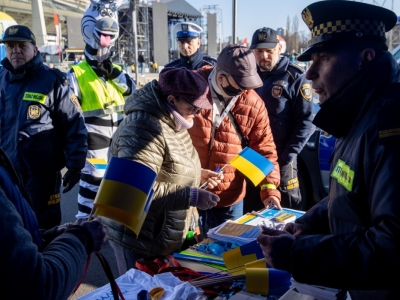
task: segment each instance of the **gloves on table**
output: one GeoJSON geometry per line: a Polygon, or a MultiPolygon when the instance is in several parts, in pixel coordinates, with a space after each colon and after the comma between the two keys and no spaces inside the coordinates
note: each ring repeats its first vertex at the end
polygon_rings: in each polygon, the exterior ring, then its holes
{"type": "Polygon", "coordinates": [[[219,201],[220,200],[218,196],[213,193],[203,189],[199,189],[194,187],[192,187],[190,193],[190,204],[191,206],[195,206],[200,209],[202,210],[206,210],[216,206],[219,201]]]}
{"type": "Polygon", "coordinates": [[[66,187],[63,189],[63,193],[65,193],[69,191],[79,182],[81,173],[80,171],[68,170],[65,174],[62,179],[63,181],[63,187],[66,187]]]}
{"type": "Polygon", "coordinates": [[[103,76],[110,80],[114,79],[120,75],[121,73],[121,71],[114,67],[112,63],[109,59],[105,60],[98,66],[98,68],[103,76]]]}

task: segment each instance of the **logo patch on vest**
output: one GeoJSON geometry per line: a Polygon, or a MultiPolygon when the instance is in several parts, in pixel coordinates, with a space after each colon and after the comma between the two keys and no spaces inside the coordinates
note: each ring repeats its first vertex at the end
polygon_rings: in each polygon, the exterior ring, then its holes
{"type": "Polygon", "coordinates": [[[309,84],[303,84],[300,88],[300,92],[302,96],[306,101],[310,102],[312,98],[312,94],[311,85],[309,84]]]}
{"type": "Polygon", "coordinates": [[[30,105],[28,108],[28,119],[38,119],[40,117],[41,113],[41,107],[38,105],[30,105]]]}
{"type": "Polygon", "coordinates": [[[271,93],[273,97],[279,99],[281,97],[283,90],[284,89],[280,86],[273,86],[272,89],[271,93]]]}
{"type": "Polygon", "coordinates": [[[74,106],[78,108],[81,112],[82,110],[82,109],[79,101],[76,95],[74,94],[72,94],[70,98],[70,100],[74,106]]]}
{"type": "Polygon", "coordinates": [[[47,98],[47,96],[43,94],[31,92],[25,92],[23,98],[23,100],[28,101],[33,101],[38,102],[42,104],[44,104],[47,98]]]}
{"type": "Polygon", "coordinates": [[[332,177],[337,180],[337,182],[347,189],[347,190],[351,192],[352,191],[354,176],[354,171],[343,161],[339,159],[334,169],[333,170],[331,177],[332,177]]]}

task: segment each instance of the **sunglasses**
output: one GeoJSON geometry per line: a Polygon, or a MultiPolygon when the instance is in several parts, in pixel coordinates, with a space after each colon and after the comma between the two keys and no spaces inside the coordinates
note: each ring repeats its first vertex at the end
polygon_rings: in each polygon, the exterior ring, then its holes
{"type": "Polygon", "coordinates": [[[197,114],[200,110],[200,108],[196,106],[191,103],[186,99],[183,97],[179,97],[182,99],[186,102],[192,106],[192,112],[193,114],[197,114]]]}

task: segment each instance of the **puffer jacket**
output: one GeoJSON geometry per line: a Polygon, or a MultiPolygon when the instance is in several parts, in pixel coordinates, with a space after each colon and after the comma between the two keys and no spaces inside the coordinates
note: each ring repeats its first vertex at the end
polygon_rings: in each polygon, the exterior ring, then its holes
{"type": "Polygon", "coordinates": [[[324,102],[314,120],[314,124],[338,138],[331,161],[330,189],[327,197],[296,221],[305,224],[311,231],[311,235],[297,237],[291,250],[291,267],[289,271],[297,281],[310,284],[348,289],[352,299],[398,299],[398,279],[392,272],[400,268],[400,184],[400,174],[398,168],[400,164],[400,120],[398,116],[400,108],[400,69],[390,52],[385,52],[372,61],[342,89],[324,102]]]}
{"type": "MultiPolygon", "coordinates": [[[[272,171],[260,184],[271,183],[279,187],[280,179],[279,167],[277,161],[277,153],[269,123],[268,114],[263,101],[254,90],[248,90],[241,94],[234,105],[232,106],[231,111],[236,119],[242,133],[244,137],[248,137],[248,146],[267,158],[273,163],[275,167],[272,171]]],[[[241,142],[237,133],[233,125],[227,115],[223,120],[219,127],[215,132],[213,148],[209,155],[210,142],[212,129],[212,110],[202,110],[194,119],[194,126],[189,130],[193,143],[199,154],[202,168],[213,170],[218,166],[224,166],[242,150],[241,142]]],[[[225,207],[233,205],[244,198],[246,188],[246,184],[243,175],[232,166],[227,166],[224,170],[224,180],[216,187],[212,191],[221,198],[216,207],[225,207]]],[[[280,199],[280,195],[279,191],[271,189],[266,189],[261,191],[261,199],[274,195],[280,199]]],[[[197,71],[201,75],[207,80],[209,75],[213,69],[212,67],[203,67],[197,71]]],[[[211,94],[209,93],[209,99],[211,102],[211,94]]]]}
{"type": "Polygon", "coordinates": [[[156,79],[133,93],[127,100],[124,108],[126,116],[113,136],[109,156],[131,159],[146,165],[158,174],[154,187],[154,196],[149,211],[138,236],[128,228],[114,221],[104,218],[105,224],[109,226],[109,238],[125,248],[145,257],[170,254],[180,249],[187,233],[191,216],[190,199],[190,187],[199,185],[201,168],[197,152],[193,146],[187,130],[176,131],[173,117],[161,95],[156,79]]]}

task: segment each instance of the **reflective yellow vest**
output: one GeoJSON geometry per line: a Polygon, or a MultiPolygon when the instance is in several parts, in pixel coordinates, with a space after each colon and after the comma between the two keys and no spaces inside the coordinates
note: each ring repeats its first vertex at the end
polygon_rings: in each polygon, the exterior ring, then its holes
{"type": "MultiPolygon", "coordinates": [[[[81,93],[81,105],[84,117],[98,116],[104,114],[110,114],[123,111],[125,101],[122,95],[118,90],[114,83],[110,80],[107,80],[107,84],[105,85],[86,61],[84,61],[76,65],[71,66],[76,76],[81,93]]],[[[121,67],[113,64],[113,66],[121,70],[121,67]]]]}

